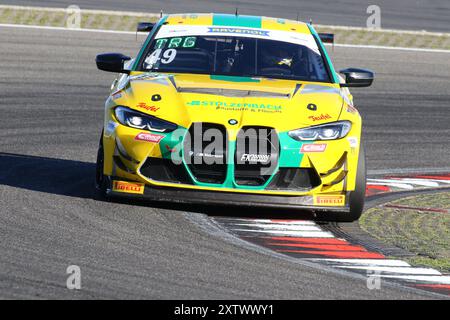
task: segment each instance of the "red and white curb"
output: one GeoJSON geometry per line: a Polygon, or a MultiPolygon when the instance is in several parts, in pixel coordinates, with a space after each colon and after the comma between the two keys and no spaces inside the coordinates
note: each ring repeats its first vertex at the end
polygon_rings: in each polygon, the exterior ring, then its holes
{"type": "MultiPolygon", "coordinates": [[[[433,268],[414,267],[402,260],[393,260],[378,252],[371,251],[360,245],[350,243],[347,239],[338,238],[331,232],[324,229],[313,221],[301,220],[261,219],[225,217],[217,217],[213,219],[242,239],[286,255],[328,266],[334,268],[358,273],[371,277],[375,277],[401,283],[408,286],[444,294],[450,296],[450,275],[443,274],[433,268]]],[[[432,189],[450,187],[450,174],[431,175],[389,176],[381,178],[367,179],[366,197],[370,197],[377,194],[420,189],[432,189]]],[[[448,210],[428,208],[411,208],[415,210],[448,213],[448,210]]]]}
{"type": "Polygon", "coordinates": [[[381,193],[400,191],[408,191],[422,189],[433,188],[450,187],[450,174],[442,174],[438,175],[421,175],[399,176],[389,176],[381,178],[368,178],[367,180],[366,195],[369,196],[381,193]]]}
{"type": "Polygon", "coordinates": [[[434,269],[430,268],[414,267],[404,261],[390,259],[380,253],[368,250],[362,246],[353,244],[344,239],[336,238],[331,232],[324,230],[317,224],[312,221],[268,219],[224,218],[223,217],[214,219],[233,233],[245,240],[283,254],[335,268],[354,272],[372,277],[394,281],[410,286],[444,294],[450,295],[450,275],[445,275],[434,269]]]}

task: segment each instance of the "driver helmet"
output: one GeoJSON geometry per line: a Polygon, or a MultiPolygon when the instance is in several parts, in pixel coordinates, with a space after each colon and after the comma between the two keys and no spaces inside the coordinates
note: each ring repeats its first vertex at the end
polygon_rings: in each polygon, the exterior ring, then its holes
{"type": "Polygon", "coordinates": [[[262,64],[266,67],[272,67],[285,66],[292,67],[292,54],[290,54],[284,47],[275,45],[272,43],[264,45],[261,49],[261,54],[262,64]]]}

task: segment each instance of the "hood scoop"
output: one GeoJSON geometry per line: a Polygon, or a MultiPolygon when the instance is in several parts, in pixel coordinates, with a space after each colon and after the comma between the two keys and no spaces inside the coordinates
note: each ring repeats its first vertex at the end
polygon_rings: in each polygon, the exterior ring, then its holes
{"type": "Polygon", "coordinates": [[[227,97],[253,97],[276,98],[282,98],[289,99],[291,96],[291,94],[264,91],[246,90],[232,89],[210,88],[196,88],[188,87],[190,88],[177,87],[177,91],[181,93],[209,94],[214,95],[219,95],[227,97]]]}

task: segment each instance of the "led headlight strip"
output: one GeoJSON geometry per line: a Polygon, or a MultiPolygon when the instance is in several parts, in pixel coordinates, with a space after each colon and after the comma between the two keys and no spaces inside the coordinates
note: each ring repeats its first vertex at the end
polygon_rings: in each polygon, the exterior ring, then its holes
{"type": "Polygon", "coordinates": [[[168,121],[151,116],[131,109],[123,106],[119,106],[114,109],[114,113],[117,120],[123,125],[137,129],[160,132],[163,133],[174,131],[177,127],[177,125],[168,121]]]}
{"type": "Polygon", "coordinates": [[[337,122],[329,123],[321,125],[314,126],[293,130],[289,132],[289,136],[294,139],[298,141],[306,141],[327,140],[331,140],[343,138],[347,135],[351,128],[351,123],[348,121],[339,121],[337,122]]]}

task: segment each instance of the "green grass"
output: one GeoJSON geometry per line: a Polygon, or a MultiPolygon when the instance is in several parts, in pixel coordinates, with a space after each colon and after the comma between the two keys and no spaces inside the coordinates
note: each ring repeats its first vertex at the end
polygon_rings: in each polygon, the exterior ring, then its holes
{"type": "Polygon", "coordinates": [[[317,32],[327,32],[335,34],[335,43],[350,44],[377,45],[382,46],[425,48],[444,49],[450,50],[450,34],[436,35],[423,34],[395,33],[385,31],[359,30],[345,30],[322,26],[316,27],[317,32]]]}
{"type": "Polygon", "coordinates": [[[449,209],[450,207],[450,192],[444,192],[442,193],[438,193],[405,198],[392,202],[393,204],[400,205],[404,205],[424,208],[449,209]]]}
{"type": "MultiPolygon", "coordinates": [[[[439,269],[444,272],[450,272],[450,213],[421,212],[409,209],[403,209],[389,208],[385,206],[381,206],[370,209],[364,213],[359,222],[362,229],[377,238],[385,242],[407,250],[418,255],[407,260],[412,264],[428,266],[439,269]]],[[[413,207],[446,209],[450,209],[450,192],[443,192],[435,194],[418,196],[401,199],[394,201],[389,204],[413,207]]]]}
{"type": "Polygon", "coordinates": [[[412,265],[418,266],[429,267],[440,270],[444,272],[448,272],[450,269],[450,260],[448,259],[442,258],[435,258],[423,257],[420,256],[411,258],[404,259],[412,265]]]}
{"type": "MultiPolygon", "coordinates": [[[[4,9],[0,8],[0,23],[11,24],[39,25],[44,26],[55,26],[62,27],[66,25],[66,21],[67,15],[63,12],[53,12],[42,10],[32,9],[34,10],[10,9],[4,9]]],[[[155,22],[159,19],[151,16],[135,17],[137,16],[122,16],[105,14],[87,13],[82,12],[81,19],[81,28],[92,29],[121,30],[119,31],[135,31],[138,22],[155,22]]]]}

